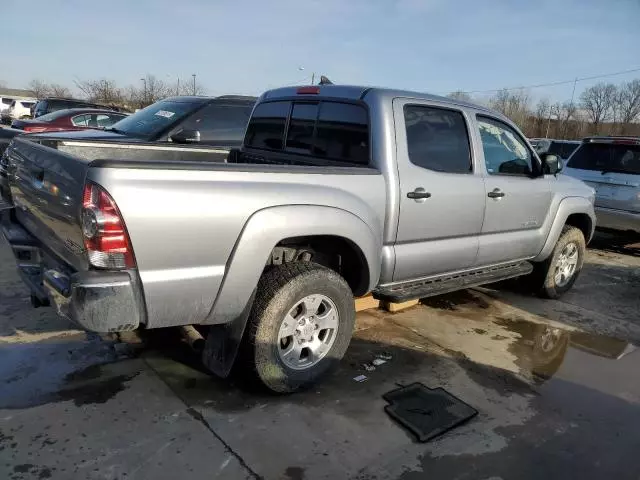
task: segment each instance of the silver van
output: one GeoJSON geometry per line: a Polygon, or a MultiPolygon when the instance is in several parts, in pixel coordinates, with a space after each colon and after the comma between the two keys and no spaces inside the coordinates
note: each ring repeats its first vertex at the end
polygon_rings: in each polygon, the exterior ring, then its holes
{"type": "Polygon", "coordinates": [[[563,173],[585,182],[596,189],[595,209],[597,220],[597,227],[630,232],[640,233],[640,137],[592,137],[584,139],[582,143],[570,158],[563,173]]]}

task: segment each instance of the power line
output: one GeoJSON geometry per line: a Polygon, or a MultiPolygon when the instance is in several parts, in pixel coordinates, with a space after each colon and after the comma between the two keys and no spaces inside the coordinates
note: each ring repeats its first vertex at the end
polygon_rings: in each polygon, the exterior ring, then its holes
{"type": "Polygon", "coordinates": [[[470,94],[491,93],[495,93],[501,91],[519,90],[561,85],[574,83],[579,81],[590,80],[614,76],[621,75],[629,73],[640,72],[640,68],[636,68],[628,70],[586,77],[576,78],[569,80],[524,86],[505,88],[486,90],[464,91],[462,93],[470,94]]]}

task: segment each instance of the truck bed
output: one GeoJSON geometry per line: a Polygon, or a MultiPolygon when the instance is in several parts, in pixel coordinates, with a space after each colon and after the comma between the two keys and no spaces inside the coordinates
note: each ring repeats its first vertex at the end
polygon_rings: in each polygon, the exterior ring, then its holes
{"type": "MultiPolygon", "coordinates": [[[[270,222],[284,222],[280,227],[286,231],[288,222],[300,215],[301,223],[310,221],[308,215],[322,215],[323,209],[332,208],[354,217],[380,242],[385,215],[385,182],[380,172],[372,168],[264,163],[229,163],[211,160],[206,148],[135,145],[103,145],[98,142],[63,141],[43,135],[33,139],[22,137],[15,140],[8,152],[10,166],[9,185],[15,208],[15,220],[38,241],[43,249],[74,272],[86,272],[91,270],[86,257],[81,226],[82,194],[85,182],[93,182],[106,190],[115,201],[124,221],[134,251],[137,268],[131,274],[141,282],[146,310],[145,323],[149,327],[205,323],[210,322],[216,296],[222,285],[234,252],[251,219],[264,212],[281,207],[294,208],[297,213],[291,217],[271,216],[270,222]]],[[[317,234],[334,234],[327,230],[317,234]]],[[[271,225],[264,225],[258,228],[268,229],[271,225]]],[[[266,257],[256,262],[264,264],[266,257]]]]}

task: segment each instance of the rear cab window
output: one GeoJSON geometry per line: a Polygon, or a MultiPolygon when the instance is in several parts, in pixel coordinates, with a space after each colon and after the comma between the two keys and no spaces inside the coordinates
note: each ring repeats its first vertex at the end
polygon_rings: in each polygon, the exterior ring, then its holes
{"type": "Polygon", "coordinates": [[[369,123],[367,110],[361,103],[318,99],[310,100],[280,100],[263,102],[257,105],[247,128],[244,145],[250,148],[288,153],[325,160],[330,165],[360,166],[369,164],[370,153],[369,144],[369,123]]]}
{"type": "Polygon", "coordinates": [[[594,171],[640,175],[640,144],[631,143],[627,144],[623,143],[583,143],[570,158],[567,167],[575,169],[594,171]]]}

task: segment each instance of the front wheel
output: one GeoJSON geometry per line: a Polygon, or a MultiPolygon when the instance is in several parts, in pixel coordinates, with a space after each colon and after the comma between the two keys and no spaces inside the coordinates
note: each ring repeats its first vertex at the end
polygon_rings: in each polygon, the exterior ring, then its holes
{"type": "Polygon", "coordinates": [[[586,243],[582,231],[575,227],[566,225],[563,230],[550,257],[546,260],[534,265],[534,270],[530,277],[531,285],[541,297],[556,299],[560,297],[572,287],[582,269],[586,248],[586,243]]]}
{"type": "Polygon", "coordinates": [[[248,326],[240,351],[240,358],[235,370],[240,374],[249,373],[273,392],[289,393],[313,384],[337,365],[345,353],[351,338],[355,320],[355,313],[353,295],[346,281],[335,271],[310,262],[296,262],[273,267],[264,274],[260,280],[254,304],[248,322],[248,326]]]}

